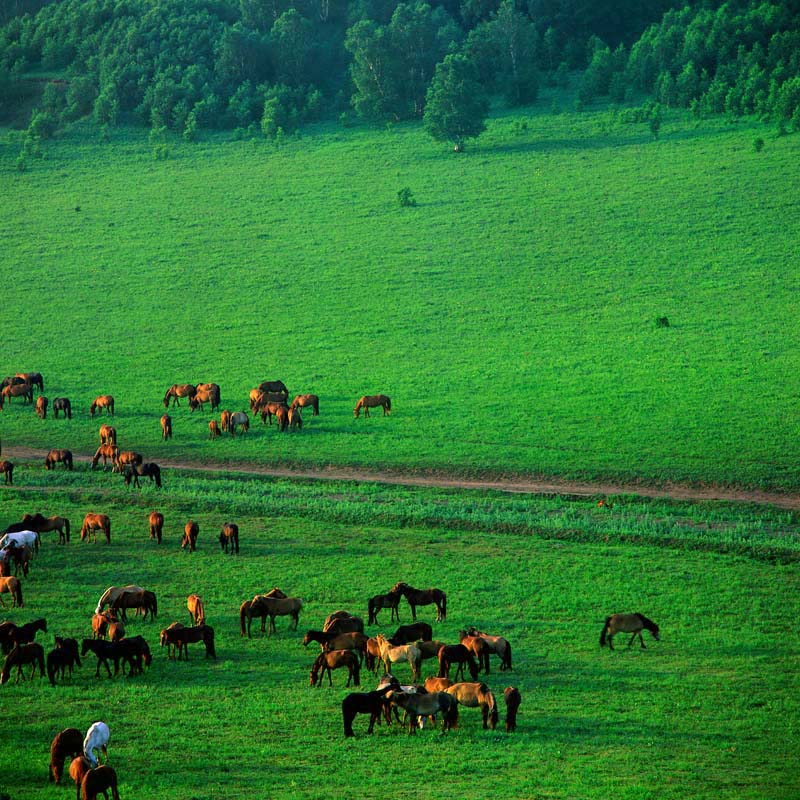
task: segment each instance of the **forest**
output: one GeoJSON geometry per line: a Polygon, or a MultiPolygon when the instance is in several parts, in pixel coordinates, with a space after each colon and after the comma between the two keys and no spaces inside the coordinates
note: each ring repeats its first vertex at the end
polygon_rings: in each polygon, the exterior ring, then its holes
{"type": "Polygon", "coordinates": [[[575,0],[347,0],[165,0],[156,4],[148,0],[13,0],[0,19],[0,123],[26,129],[33,139],[48,138],[71,121],[89,117],[100,127],[134,123],[194,140],[201,129],[230,129],[274,138],[289,134],[313,119],[338,118],[345,124],[358,118],[382,123],[425,118],[426,128],[437,138],[457,140],[479,134],[491,101],[517,106],[533,103],[542,87],[578,82],[576,111],[598,100],[635,105],[647,100],[645,114],[657,115],[659,108],[684,107],[696,114],[758,115],[784,131],[800,129],[800,3],[767,0],[619,2],[575,0]],[[448,113],[463,115],[457,134],[448,113]]]}

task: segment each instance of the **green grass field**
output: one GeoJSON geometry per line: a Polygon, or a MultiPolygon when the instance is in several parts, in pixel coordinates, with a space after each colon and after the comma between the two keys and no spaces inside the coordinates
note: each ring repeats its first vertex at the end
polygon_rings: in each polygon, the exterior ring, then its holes
{"type": "Polygon", "coordinates": [[[216,134],[194,145],[174,140],[168,161],[155,160],[145,132],[119,128],[102,144],[95,129],[78,125],[43,147],[45,157],[20,174],[14,168],[19,145],[13,132],[0,139],[0,184],[7,201],[0,217],[0,266],[4,279],[4,369],[44,372],[47,396],[69,396],[80,412],[71,423],[33,422],[31,409],[7,406],[1,420],[3,443],[93,451],[97,425],[85,412],[99,392],[116,395],[121,444],[158,458],[307,465],[340,464],[412,470],[716,483],[796,490],[800,350],[796,326],[797,136],[775,138],[758,123],[668,117],[656,142],[644,127],[616,124],[609,112],[551,114],[548,96],[535,109],[491,118],[488,131],[460,157],[427,139],[416,125],[382,130],[320,126],[282,148],[216,134]],[[171,383],[216,381],[228,409],[245,408],[248,390],[261,380],[283,378],[291,392],[318,393],[322,412],[298,437],[261,430],[241,441],[206,442],[208,415],[174,410],[175,441],[159,444],[160,399],[171,383]],[[395,410],[390,419],[353,420],[352,408],[360,394],[389,393],[395,410]],[[419,205],[401,209],[395,194],[408,185],[419,205]],[[752,147],[757,135],[768,140],[762,153],[752,147]]]}
{"type": "MultiPolygon", "coordinates": [[[[691,545],[645,546],[622,541],[619,528],[648,542],[652,526],[705,530],[706,546],[724,546],[730,532],[749,526],[754,542],[781,525],[796,539],[796,524],[754,507],[685,505],[617,498],[611,509],[599,510],[591,500],[532,499],[528,528],[505,532],[493,528],[506,511],[502,495],[336,484],[322,500],[317,485],[240,476],[174,475],[169,488],[128,493],[110,476],[80,470],[58,487],[43,481],[5,496],[2,524],[43,505],[72,519],[73,542],[60,548],[49,533],[24,585],[25,609],[4,609],[3,617],[20,623],[46,616],[49,634],[38,637],[49,651],[54,635],[89,636],[92,609],[108,584],[135,582],[157,591],[160,616],[152,623],[129,618],[128,634],[143,634],[154,649],[154,665],[140,678],[96,678],[91,654],[72,678],[52,689],[45,680],[3,686],[4,734],[0,757],[0,791],[34,800],[64,794],[47,783],[48,744],[57,730],[105,719],[112,729],[110,752],[124,798],[234,798],[246,795],[315,798],[334,789],[359,797],[386,793],[432,798],[489,795],[505,798],[623,797],[782,798],[797,796],[798,716],[797,642],[798,566],[692,549],[691,545]],[[343,738],[340,703],[348,691],[338,671],[332,688],[307,685],[314,653],[301,647],[301,635],[338,607],[366,615],[366,599],[402,579],[419,586],[439,586],[448,594],[448,621],[434,625],[435,637],[455,642],[459,629],[471,624],[507,637],[515,648],[513,673],[492,672],[485,680],[499,694],[505,685],[518,685],[523,697],[517,733],[482,731],[478,711],[464,710],[455,732],[425,731],[412,738],[396,725],[366,736],[366,718],[356,718],[356,739],[343,738]],[[275,585],[306,600],[297,634],[280,618],[273,638],[238,636],[239,602],[275,585]],[[185,597],[200,592],[216,635],[218,661],[206,661],[200,644],[190,649],[190,662],[171,662],[158,646],[158,631],[174,620],[186,621],[185,597]],[[661,641],[628,650],[621,635],[613,654],[597,644],[605,615],[625,609],[643,611],[661,625],[661,641]],[[112,545],[79,543],[76,532],[85,511],[102,509],[112,516],[112,545]],[[222,555],[216,540],[221,523],[234,518],[241,525],[242,555],[222,555]],[[407,509],[447,504],[454,522],[410,522],[407,509]],[[183,525],[190,515],[200,523],[199,551],[191,556],[178,548],[183,525]],[[162,546],[147,541],[147,512],[157,506],[167,517],[162,546]],[[338,502],[374,508],[378,521],[342,522],[338,502]],[[484,510],[488,522],[465,532],[457,519],[484,510]],[[594,540],[572,540],[570,531],[593,520],[594,540]],[[280,496],[304,510],[290,514],[275,501],[280,496]],[[548,532],[536,525],[556,518],[548,532]]],[[[386,611],[368,633],[393,631],[386,611]]],[[[374,688],[378,679],[364,672],[362,690],[374,688]]],[[[419,618],[433,623],[431,607],[420,609],[419,618]]],[[[402,622],[411,621],[406,601],[402,601],[402,622]]],[[[425,662],[424,676],[436,673],[432,662],[425,662]]]]}

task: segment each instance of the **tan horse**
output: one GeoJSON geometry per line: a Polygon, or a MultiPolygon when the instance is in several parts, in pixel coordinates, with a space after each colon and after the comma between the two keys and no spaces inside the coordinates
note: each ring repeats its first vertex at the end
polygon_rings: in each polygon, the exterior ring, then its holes
{"type": "Polygon", "coordinates": [[[115,403],[113,395],[99,395],[92,403],[90,407],[90,414],[93,418],[96,411],[98,412],[103,409],[105,409],[107,414],[114,415],[115,411],[115,403]]]}
{"type": "Polygon", "coordinates": [[[51,449],[45,459],[45,469],[48,470],[53,469],[57,463],[63,463],[68,470],[73,471],[73,456],[71,451],[67,449],[51,449]]]}
{"type": "Polygon", "coordinates": [[[446,691],[457,700],[460,705],[467,707],[481,709],[484,729],[490,728],[495,730],[498,720],[498,713],[496,701],[493,694],[485,683],[471,682],[454,683],[446,691]]]}
{"type": "Polygon", "coordinates": [[[46,419],[48,403],[48,399],[44,395],[39,395],[37,398],[35,409],[36,416],[43,420],[46,419]]]}
{"type": "Polygon", "coordinates": [[[209,438],[212,439],[219,437],[221,435],[221,431],[216,419],[211,419],[208,424],[209,432],[209,438]]]}
{"type": "Polygon", "coordinates": [[[117,433],[115,427],[114,427],[103,422],[99,429],[100,444],[117,444],[117,433]]]}
{"type": "Polygon", "coordinates": [[[201,597],[196,594],[190,594],[187,599],[187,606],[190,617],[194,626],[205,624],[205,618],[204,605],[201,597]]]}
{"type": "Polygon", "coordinates": [[[289,407],[287,414],[289,431],[296,429],[301,431],[303,423],[300,409],[299,407],[289,407]]]}
{"type": "Polygon", "coordinates": [[[105,471],[109,460],[113,471],[119,470],[118,464],[120,452],[117,444],[101,444],[93,456],[90,468],[94,470],[102,457],[103,463],[103,470],[105,471]]]}
{"type": "Polygon", "coordinates": [[[189,407],[192,412],[199,407],[202,408],[205,403],[210,403],[212,412],[220,406],[220,386],[214,383],[208,383],[206,384],[198,384],[195,395],[189,399],[189,407]]]}
{"type": "Polygon", "coordinates": [[[122,473],[126,467],[131,466],[131,467],[141,465],[143,462],[143,458],[141,454],[134,451],[120,451],[118,455],[116,466],[116,471],[122,473]]]}
{"type": "Polygon", "coordinates": [[[179,398],[184,397],[192,398],[196,394],[197,388],[194,384],[181,384],[183,385],[174,384],[167,391],[164,397],[163,402],[165,408],[169,407],[169,400],[172,399],[173,406],[180,405],[179,398]]]}
{"type": "Polygon", "coordinates": [[[221,412],[220,417],[220,429],[224,432],[229,432],[229,427],[231,415],[231,412],[226,409],[221,412]]]}
{"type": "MultiPolygon", "coordinates": [[[[470,627],[467,631],[468,635],[481,637],[486,643],[490,652],[499,656],[501,660],[500,671],[512,670],[512,649],[508,640],[501,636],[490,635],[479,631],[474,627],[470,627]]],[[[490,672],[487,666],[486,673],[490,672]]]]}
{"type": "Polygon", "coordinates": [[[185,549],[188,545],[190,553],[196,551],[196,543],[199,532],[199,524],[190,519],[186,524],[184,530],[184,535],[181,542],[181,549],[185,549]]]}
{"type": "Polygon", "coordinates": [[[374,395],[372,396],[363,396],[358,400],[354,410],[354,417],[358,418],[362,408],[366,417],[370,417],[369,408],[383,407],[383,415],[385,416],[391,413],[391,399],[385,395],[374,395]]]}
{"type": "Polygon", "coordinates": [[[312,416],[319,416],[319,399],[317,395],[313,394],[304,394],[302,395],[296,395],[291,404],[290,405],[290,409],[310,407],[312,408],[312,416]]]}
{"type": "Polygon", "coordinates": [[[32,386],[28,383],[24,382],[17,384],[9,385],[3,388],[0,394],[4,401],[7,400],[11,404],[12,397],[22,397],[24,404],[32,403],[32,386]]]}
{"type": "Polygon", "coordinates": [[[4,475],[6,485],[13,485],[13,474],[14,466],[13,462],[6,460],[0,460],[0,470],[4,475]]]}
{"type": "Polygon", "coordinates": [[[320,653],[315,660],[310,673],[310,686],[321,685],[327,671],[330,686],[332,687],[332,670],[345,666],[348,670],[348,676],[346,687],[349,687],[352,679],[354,686],[360,686],[360,670],[358,656],[351,650],[327,650],[320,653]]]}
{"type": "Polygon", "coordinates": [[[12,607],[24,607],[21,589],[21,581],[16,577],[10,576],[0,578],[0,603],[5,608],[5,603],[2,598],[2,593],[10,593],[12,597],[12,607]]]}
{"type": "Polygon", "coordinates": [[[111,524],[109,516],[104,514],[90,513],[86,513],[81,530],[81,541],[89,540],[90,535],[95,544],[97,540],[97,531],[100,530],[105,534],[107,544],[110,544],[111,532],[111,524]]]}
{"type": "Polygon", "coordinates": [[[160,417],[160,422],[162,434],[162,440],[166,441],[167,439],[171,439],[173,435],[172,426],[172,420],[170,416],[165,414],[160,417]]]}
{"type": "Polygon", "coordinates": [[[641,633],[642,630],[647,629],[656,641],[660,641],[659,632],[659,626],[638,612],[630,614],[614,614],[606,618],[601,634],[600,641],[601,647],[608,643],[609,648],[613,651],[613,636],[620,632],[633,634],[628,643],[629,648],[638,635],[642,649],[646,649],[641,633]]]}
{"type": "Polygon", "coordinates": [[[419,648],[412,644],[396,646],[392,646],[386,638],[381,634],[376,634],[376,639],[380,648],[380,657],[384,664],[386,674],[391,671],[391,664],[399,663],[403,661],[407,661],[411,667],[412,673],[412,680],[416,681],[420,680],[420,668],[422,657],[419,648]]]}
{"type": "Polygon", "coordinates": [[[149,531],[151,540],[155,539],[160,545],[162,538],[164,519],[164,515],[157,511],[152,511],[149,516],[149,531]]]}

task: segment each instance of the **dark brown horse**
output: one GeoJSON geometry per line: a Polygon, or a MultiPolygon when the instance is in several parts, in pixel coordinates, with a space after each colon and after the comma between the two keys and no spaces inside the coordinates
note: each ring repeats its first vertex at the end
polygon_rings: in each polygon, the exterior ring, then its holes
{"type": "Polygon", "coordinates": [[[67,398],[63,397],[55,397],[52,403],[53,416],[57,419],[59,412],[63,412],[65,419],[72,419],[71,401],[67,398]]]}
{"type": "Polygon", "coordinates": [[[67,449],[51,449],[45,459],[45,469],[48,470],[53,469],[57,463],[63,463],[68,470],[73,471],[73,456],[71,451],[67,449]]]}
{"type": "Polygon", "coordinates": [[[107,793],[110,789],[112,800],[120,800],[117,785],[117,778],[115,770],[107,765],[101,765],[93,769],[90,769],[84,776],[81,783],[81,800],[97,800],[99,794],[102,794],[105,800],[109,800],[107,793]]]}
{"type": "Polygon", "coordinates": [[[458,665],[454,678],[458,680],[459,674],[464,680],[464,664],[467,664],[470,675],[473,681],[476,681],[479,673],[478,666],[472,654],[465,646],[459,644],[457,645],[446,645],[440,648],[438,656],[439,666],[439,677],[450,677],[450,669],[452,664],[458,665]]]}
{"type": "Polygon", "coordinates": [[[280,393],[284,395],[284,399],[288,401],[288,390],[285,384],[279,380],[274,381],[264,381],[258,384],[257,389],[262,392],[269,392],[280,393]]]}
{"type": "Polygon", "coordinates": [[[423,589],[416,589],[403,582],[399,582],[389,591],[394,592],[401,592],[408,602],[410,606],[412,614],[412,619],[416,621],[416,607],[426,605],[435,604],[437,611],[436,622],[442,622],[446,620],[447,606],[446,594],[441,590],[437,588],[423,589]]]}
{"type": "Polygon", "coordinates": [[[36,402],[35,409],[36,416],[43,420],[46,419],[48,404],[48,400],[44,395],[39,395],[36,402]]]}
{"type": "Polygon", "coordinates": [[[323,631],[329,633],[364,632],[364,626],[363,619],[357,616],[349,615],[326,620],[323,626],[323,631]]]}
{"type": "Polygon", "coordinates": [[[278,421],[279,427],[284,419],[288,425],[288,408],[284,400],[267,402],[260,406],[259,409],[262,420],[262,424],[269,422],[269,425],[272,425],[272,417],[275,416],[278,421]]]}
{"type": "Polygon", "coordinates": [[[13,485],[13,475],[14,465],[11,461],[5,460],[0,460],[0,470],[4,475],[6,485],[13,485]]]}
{"type": "Polygon", "coordinates": [[[63,517],[57,516],[45,517],[39,513],[31,515],[27,513],[23,515],[22,523],[27,526],[27,530],[32,530],[40,534],[52,531],[58,531],[59,535],[58,544],[65,544],[69,542],[70,538],[70,524],[68,519],[63,517]]]}
{"type": "Polygon", "coordinates": [[[157,598],[154,592],[147,590],[134,591],[121,593],[112,603],[111,609],[114,614],[121,612],[120,616],[123,621],[127,621],[126,609],[136,608],[144,610],[143,621],[147,621],[148,612],[153,620],[157,615],[157,598]]]}
{"type": "Polygon", "coordinates": [[[113,395],[99,395],[92,403],[90,407],[90,415],[94,418],[95,413],[105,409],[107,414],[114,415],[115,411],[115,403],[113,395]]]}
{"type": "Polygon", "coordinates": [[[160,646],[172,646],[178,649],[178,660],[181,660],[181,652],[184,653],[185,660],[188,660],[188,644],[202,641],[206,649],[206,657],[216,658],[214,642],[214,629],[210,626],[204,624],[191,628],[171,626],[161,631],[160,646]]]}
{"type": "Polygon", "coordinates": [[[117,444],[101,444],[96,451],[91,462],[91,469],[95,469],[101,458],[103,461],[103,470],[105,471],[109,461],[111,464],[112,472],[118,469],[118,465],[120,452],[117,444]]]}
{"type": "Polygon", "coordinates": [[[600,637],[600,643],[601,647],[608,643],[609,648],[613,651],[613,636],[620,632],[633,634],[628,643],[629,648],[638,635],[642,649],[646,648],[641,634],[642,630],[647,629],[656,641],[660,641],[659,632],[659,626],[640,613],[614,614],[606,618],[600,637]]]}
{"type": "Polygon", "coordinates": [[[104,514],[91,513],[87,513],[84,519],[80,534],[82,541],[89,540],[90,535],[95,544],[97,540],[97,531],[99,530],[103,532],[105,536],[107,544],[110,544],[111,532],[111,522],[109,516],[104,514]]]}
{"type": "Polygon", "coordinates": [[[306,646],[313,641],[317,642],[321,645],[323,649],[332,650],[352,650],[358,653],[361,662],[364,658],[369,637],[362,633],[354,632],[336,634],[326,633],[322,631],[308,630],[303,639],[303,645],[306,646]]]}
{"type": "Polygon", "coordinates": [[[167,414],[163,414],[160,419],[160,422],[162,434],[162,440],[166,441],[167,439],[171,439],[173,435],[172,424],[172,418],[167,414]]]}
{"type": "Polygon", "coordinates": [[[390,621],[399,620],[399,601],[402,595],[400,592],[390,592],[371,597],[368,601],[368,625],[378,624],[377,615],[380,609],[390,608],[390,621]]]}
{"type": "Polygon", "coordinates": [[[23,667],[28,664],[32,665],[30,678],[33,679],[38,665],[40,677],[44,677],[45,671],[44,651],[42,646],[37,643],[33,643],[16,645],[7,656],[0,672],[0,685],[8,682],[12,668],[17,666],[17,675],[15,683],[25,679],[23,667]]]}
{"type": "Polygon", "coordinates": [[[159,545],[162,540],[163,527],[164,523],[164,518],[163,514],[157,511],[152,511],[149,516],[149,532],[151,540],[155,539],[159,545]]]}
{"type": "Polygon", "coordinates": [[[369,735],[373,733],[375,722],[379,722],[387,703],[386,696],[393,688],[390,684],[379,690],[365,693],[352,693],[347,695],[342,702],[342,713],[345,737],[354,737],[352,724],[357,714],[369,714],[370,718],[368,730],[369,735]]]}
{"type": "Polygon", "coordinates": [[[399,626],[393,636],[389,637],[390,642],[395,645],[406,644],[419,640],[428,641],[432,640],[432,626],[427,623],[421,622],[412,624],[399,626]]]}
{"type": "Polygon", "coordinates": [[[358,400],[354,410],[354,416],[358,419],[361,409],[363,409],[365,417],[370,417],[369,408],[383,407],[383,415],[385,416],[391,413],[391,399],[385,395],[374,395],[372,396],[363,396],[358,400]]]}
{"type": "Polygon", "coordinates": [[[37,372],[31,372],[21,373],[19,372],[15,374],[15,378],[19,379],[24,382],[27,383],[36,388],[41,392],[43,391],[43,377],[41,373],[37,372]]]}
{"type": "Polygon", "coordinates": [[[99,429],[100,444],[117,444],[117,433],[115,427],[114,427],[103,422],[99,429]]]}
{"type": "Polygon", "coordinates": [[[220,386],[214,383],[208,383],[206,384],[198,384],[195,395],[189,398],[189,407],[192,412],[199,407],[202,409],[205,403],[210,403],[212,412],[220,406],[220,386]]]}
{"type": "Polygon", "coordinates": [[[153,481],[158,489],[162,487],[160,465],[151,462],[135,465],[126,465],[123,472],[126,486],[130,486],[131,481],[136,488],[140,488],[139,477],[149,477],[152,483],[153,481]]]}
{"type": "Polygon", "coordinates": [[[507,711],[506,718],[506,731],[510,733],[516,731],[516,725],[517,711],[521,703],[521,696],[519,691],[516,687],[510,686],[504,689],[504,697],[507,711]]]}
{"type": "Polygon", "coordinates": [[[59,784],[63,775],[64,762],[67,757],[74,758],[83,755],[83,736],[77,728],[68,728],[57,733],[51,744],[50,770],[49,777],[50,782],[59,784]]]}
{"type": "Polygon", "coordinates": [[[225,523],[223,526],[219,536],[219,540],[221,547],[226,554],[230,550],[231,554],[239,554],[239,529],[237,524],[233,523],[225,523]]]}
{"type": "Polygon", "coordinates": [[[169,407],[169,402],[171,397],[173,406],[180,405],[179,400],[180,397],[192,398],[196,394],[197,388],[194,384],[173,384],[167,391],[164,397],[163,402],[165,408],[169,407]]]}
{"type": "Polygon", "coordinates": [[[81,666],[81,663],[76,640],[73,639],[65,640],[59,640],[57,636],[57,645],[47,656],[46,662],[48,678],[52,686],[56,685],[55,676],[60,673],[62,678],[64,678],[67,667],[72,675],[73,666],[81,666]],[[70,642],[69,646],[62,645],[64,641],[70,642]],[[58,644],[61,641],[61,645],[58,644]]]}
{"type": "Polygon", "coordinates": [[[196,543],[199,532],[199,524],[190,519],[185,525],[184,534],[181,543],[181,549],[185,549],[188,545],[190,553],[196,551],[196,543]]]}
{"type": "Polygon", "coordinates": [[[310,686],[321,685],[327,671],[330,686],[332,687],[332,670],[344,667],[348,668],[348,679],[345,687],[349,687],[352,679],[354,687],[360,685],[359,657],[350,650],[331,650],[321,652],[315,660],[310,673],[310,686]]]}

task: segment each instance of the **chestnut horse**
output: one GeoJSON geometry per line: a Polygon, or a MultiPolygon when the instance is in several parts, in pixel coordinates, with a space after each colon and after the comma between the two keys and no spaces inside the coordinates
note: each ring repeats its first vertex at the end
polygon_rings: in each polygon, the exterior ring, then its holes
{"type": "Polygon", "coordinates": [[[13,462],[6,460],[0,460],[0,470],[4,475],[6,485],[13,485],[13,474],[14,466],[13,462]]]}
{"type": "Polygon", "coordinates": [[[389,591],[403,593],[410,606],[413,620],[416,620],[416,606],[435,604],[437,610],[436,622],[442,622],[446,620],[447,607],[446,594],[441,590],[437,588],[423,589],[425,590],[416,589],[403,582],[399,582],[389,591]]]}
{"type": "Polygon", "coordinates": [[[80,534],[82,541],[89,540],[90,535],[95,544],[97,540],[97,531],[100,530],[104,533],[107,544],[110,544],[111,534],[111,524],[109,516],[104,514],[91,513],[87,513],[84,519],[80,534]]]}
{"type": "Polygon", "coordinates": [[[51,744],[50,772],[49,779],[51,783],[59,784],[63,774],[64,762],[67,757],[74,758],[81,756],[83,752],[83,736],[77,728],[68,728],[57,733],[51,744]]]}
{"type": "MultiPolygon", "coordinates": [[[[7,400],[10,405],[12,397],[22,397],[25,404],[32,403],[32,386],[28,383],[24,382],[22,383],[9,385],[4,387],[0,395],[3,401],[7,400]]],[[[0,407],[2,407],[1,402],[0,407]]]]}
{"type": "Polygon", "coordinates": [[[118,463],[120,451],[117,444],[101,444],[96,451],[92,459],[91,465],[91,469],[95,469],[101,458],[102,458],[105,470],[109,461],[111,462],[112,472],[118,469],[118,463]]]}
{"type": "Polygon", "coordinates": [[[350,650],[331,650],[321,652],[314,661],[310,674],[310,686],[321,685],[327,671],[330,686],[332,687],[332,670],[345,666],[348,670],[348,676],[346,687],[349,687],[352,679],[354,687],[360,685],[359,657],[350,650]]]}
{"type": "Polygon", "coordinates": [[[73,456],[71,451],[67,449],[51,449],[45,459],[45,469],[48,470],[53,469],[57,463],[63,463],[68,470],[73,471],[73,456]]]}
{"type": "Polygon", "coordinates": [[[77,757],[72,759],[68,769],[69,775],[75,783],[76,787],[76,800],[81,800],[80,795],[82,781],[87,772],[91,769],[91,764],[84,754],[77,757]]]}
{"type": "Polygon", "coordinates": [[[65,419],[72,419],[71,401],[67,398],[63,397],[55,397],[52,403],[53,416],[57,419],[59,412],[63,412],[65,419]]]}
{"type": "MultiPolygon", "coordinates": [[[[501,658],[500,671],[512,670],[512,649],[510,644],[505,637],[489,635],[479,631],[474,627],[470,627],[467,631],[468,636],[478,636],[484,640],[489,649],[489,652],[497,655],[501,658]]],[[[487,666],[486,673],[490,672],[487,666]]]]}
{"type": "Polygon", "coordinates": [[[152,511],[149,516],[149,531],[151,540],[155,539],[159,545],[162,540],[162,536],[164,521],[164,515],[157,511],[152,511]]]}
{"type": "Polygon", "coordinates": [[[152,462],[135,465],[126,465],[124,469],[124,477],[126,486],[130,485],[132,480],[135,487],[141,488],[139,480],[140,477],[149,477],[151,481],[155,482],[157,489],[162,487],[160,466],[152,462]]]}
{"type": "Polygon", "coordinates": [[[33,679],[38,665],[40,677],[44,677],[45,672],[44,649],[37,643],[33,642],[26,644],[17,644],[10,652],[4,661],[0,675],[0,685],[5,684],[9,679],[11,670],[15,665],[17,669],[17,675],[15,683],[25,679],[22,667],[28,664],[32,665],[30,678],[33,679]]]}
{"type": "Polygon", "coordinates": [[[114,407],[115,403],[113,395],[99,395],[92,403],[90,407],[90,414],[93,418],[96,412],[105,409],[107,414],[114,415],[114,407]]]}
{"type": "Polygon", "coordinates": [[[272,417],[275,416],[278,420],[280,426],[282,418],[288,420],[288,408],[284,400],[267,401],[260,405],[256,413],[260,413],[262,420],[262,424],[269,422],[269,425],[272,425],[272,417]]]}
{"type": "Polygon", "coordinates": [[[178,653],[178,660],[181,660],[181,652],[183,652],[186,660],[188,660],[188,644],[202,641],[206,649],[206,657],[216,658],[214,642],[214,629],[210,626],[203,624],[191,628],[171,626],[161,631],[160,642],[161,646],[168,646],[177,647],[178,653]]]}
{"type": "Polygon", "coordinates": [[[472,654],[464,645],[459,644],[457,645],[446,645],[440,648],[438,656],[439,666],[439,677],[450,677],[450,668],[453,663],[458,664],[454,678],[457,680],[460,674],[463,680],[464,670],[464,665],[466,662],[472,680],[476,682],[478,675],[478,666],[472,654]]]}
{"type": "Polygon", "coordinates": [[[104,423],[99,427],[99,436],[101,444],[117,444],[117,433],[115,427],[104,423]]]}
{"type": "Polygon", "coordinates": [[[463,630],[459,630],[459,642],[467,648],[474,656],[479,666],[486,674],[490,674],[490,650],[488,645],[482,637],[469,635],[463,630]]]}
{"type": "Polygon", "coordinates": [[[214,383],[197,384],[195,395],[189,398],[189,407],[192,412],[199,407],[202,409],[203,405],[207,402],[211,404],[211,412],[219,407],[220,403],[220,386],[214,383]]]}
{"type": "Polygon", "coordinates": [[[319,416],[319,399],[317,395],[313,394],[304,394],[302,395],[296,395],[289,407],[290,409],[310,407],[312,408],[312,416],[319,416]]]}
{"type": "Polygon", "coordinates": [[[370,417],[369,408],[383,407],[383,415],[385,416],[391,413],[391,401],[389,397],[385,395],[375,395],[371,396],[363,396],[358,400],[354,410],[355,419],[359,417],[360,411],[363,407],[365,417],[370,417]]]}
{"type": "Polygon", "coordinates": [[[220,428],[222,432],[228,432],[230,423],[231,412],[226,409],[221,412],[220,417],[220,428]]]}
{"type": "Polygon", "coordinates": [[[225,523],[223,526],[219,536],[219,541],[222,548],[226,554],[230,548],[230,554],[239,554],[239,532],[238,525],[234,523],[225,523]]]}
{"type": "Polygon", "coordinates": [[[5,608],[5,603],[2,598],[2,593],[10,593],[12,597],[12,607],[17,607],[22,608],[24,604],[21,589],[21,582],[17,577],[11,576],[6,577],[0,577],[0,604],[5,608]]]}
{"type": "Polygon", "coordinates": [[[370,639],[365,634],[357,632],[353,632],[334,634],[313,630],[308,630],[305,635],[302,642],[304,647],[307,647],[310,642],[315,641],[321,645],[322,649],[333,650],[351,650],[356,651],[359,655],[359,660],[362,661],[366,653],[367,643],[370,639]]]}
{"type": "Polygon", "coordinates": [[[143,621],[147,621],[148,612],[153,620],[157,615],[157,598],[155,593],[151,591],[143,589],[139,591],[129,591],[119,594],[117,598],[112,602],[111,607],[112,613],[121,612],[121,619],[127,622],[127,618],[126,609],[130,609],[135,608],[144,610],[143,621]]]}
{"type": "Polygon", "coordinates": [[[81,783],[81,800],[97,800],[99,794],[102,794],[105,800],[108,800],[107,791],[111,792],[112,800],[121,800],[117,788],[117,778],[115,770],[111,767],[107,765],[102,765],[88,771],[84,776],[81,783]]]}
{"type": "Polygon", "coordinates": [[[213,419],[208,422],[209,434],[209,438],[212,439],[219,437],[221,434],[220,428],[216,420],[213,419]]]}
{"type": "Polygon", "coordinates": [[[600,641],[601,647],[608,643],[609,648],[613,651],[613,636],[620,632],[633,634],[628,643],[629,648],[638,635],[642,649],[646,649],[641,633],[643,629],[647,629],[656,641],[660,641],[659,632],[659,626],[640,613],[614,614],[606,618],[601,634],[600,641]]]}
{"type": "MultiPolygon", "coordinates": [[[[290,407],[287,412],[287,417],[289,430],[291,431],[295,429],[301,430],[303,423],[301,412],[299,407],[294,408],[290,407]]],[[[280,423],[280,417],[278,419],[280,423]]]]}
{"type": "Polygon", "coordinates": [[[506,721],[506,731],[510,733],[516,731],[516,723],[517,711],[521,703],[521,696],[519,691],[516,687],[510,686],[505,688],[504,695],[507,710],[506,721]]]}
{"type": "Polygon", "coordinates": [[[184,535],[181,542],[181,549],[185,549],[188,544],[189,552],[194,552],[196,549],[196,543],[199,532],[199,524],[190,519],[186,524],[184,530],[184,535]]]}
{"type": "Polygon", "coordinates": [[[162,440],[166,441],[167,439],[171,439],[173,435],[172,426],[172,418],[167,414],[163,414],[160,419],[160,422],[162,434],[162,440]]]}
{"type": "Polygon", "coordinates": [[[48,404],[48,400],[44,395],[39,395],[37,398],[35,409],[36,416],[43,420],[46,419],[47,410],[48,404]]]}
{"type": "Polygon", "coordinates": [[[32,386],[30,387],[35,387],[41,392],[43,392],[43,377],[41,373],[37,372],[18,373],[14,375],[15,377],[32,386]]]}
{"type": "Polygon", "coordinates": [[[180,397],[185,397],[192,398],[196,393],[197,389],[195,385],[191,384],[181,384],[183,385],[173,384],[167,391],[164,397],[163,402],[165,408],[169,407],[169,401],[171,397],[173,406],[180,405],[179,400],[180,397]]]}
{"type": "Polygon", "coordinates": [[[485,683],[471,682],[454,683],[446,691],[457,700],[460,705],[472,708],[477,707],[481,709],[484,729],[490,728],[494,731],[499,718],[496,701],[493,694],[485,683]]]}
{"type": "Polygon", "coordinates": [[[191,621],[193,626],[203,625],[205,622],[205,615],[203,602],[201,597],[196,594],[190,594],[187,599],[187,606],[191,621]]]}
{"type": "Polygon", "coordinates": [[[116,471],[122,473],[124,468],[129,465],[136,466],[143,464],[143,458],[140,453],[133,451],[120,451],[117,460],[116,471]]]}

